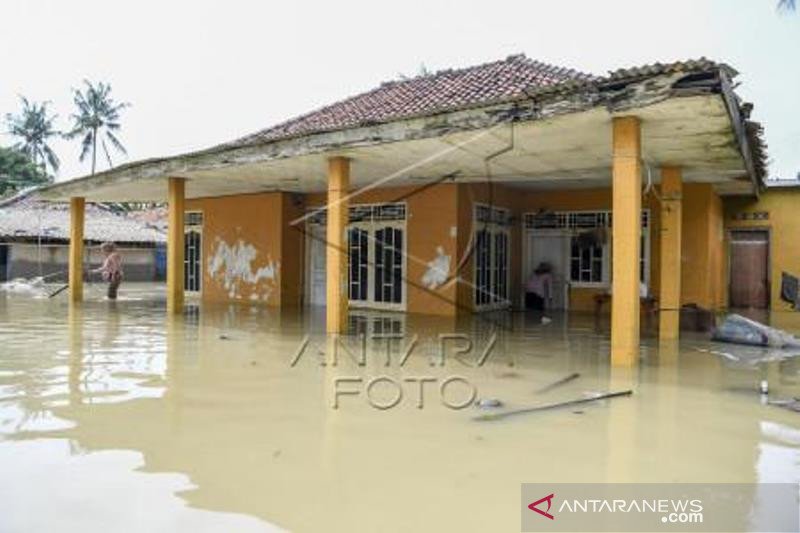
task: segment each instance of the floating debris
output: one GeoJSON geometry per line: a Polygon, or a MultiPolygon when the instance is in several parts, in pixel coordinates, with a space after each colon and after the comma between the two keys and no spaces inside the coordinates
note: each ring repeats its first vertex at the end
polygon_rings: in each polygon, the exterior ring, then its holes
{"type": "Polygon", "coordinates": [[[502,401],[498,399],[494,398],[484,398],[476,400],[475,404],[476,407],[485,409],[496,408],[502,407],[504,405],[502,401]]]}
{"type": "Polygon", "coordinates": [[[723,342],[753,346],[777,348],[800,348],[800,339],[784,331],[770,327],[737,314],[730,314],[724,321],[713,333],[712,340],[723,342]]]}
{"type": "Polygon", "coordinates": [[[769,405],[784,408],[796,412],[800,412],[800,398],[795,397],[790,399],[771,400],[766,403],[769,405]]]}
{"type": "Polygon", "coordinates": [[[5,292],[10,294],[31,296],[36,297],[40,297],[46,294],[44,286],[43,278],[39,277],[30,280],[23,278],[17,278],[7,282],[0,284],[0,288],[5,292]]]}
{"type": "Polygon", "coordinates": [[[570,382],[580,377],[580,373],[575,372],[569,375],[552,383],[537,390],[536,393],[539,394],[546,392],[565,384],[570,382]]]}
{"type": "Polygon", "coordinates": [[[472,418],[478,421],[491,421],[503,419],[512,416],[562,408],[590,402],[619,397],[632,395],[633,390],[624,390],[615,392],[603,393],[587,398],[583,398],[538,406],[496,413],[488,413],[472,418]]]}
{"type": "Polygon", "coordinates": [[[48,298],[52,298],[57,295],[66,290],[69,286],[68,284],[65,284],[52,292],[48,294],[48,298]]]}

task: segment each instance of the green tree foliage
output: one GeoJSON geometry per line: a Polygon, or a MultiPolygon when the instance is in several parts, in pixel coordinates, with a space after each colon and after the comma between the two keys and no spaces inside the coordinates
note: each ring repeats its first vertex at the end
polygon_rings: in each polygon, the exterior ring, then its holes
{"type": "Polygon", "coordinates": [[[120,128],[120,112],[131,104],[115,102],[111,94],[111,85],[101,82],[95,84],[85,79],[83,90],[73,89],[73,100],[77,110],[71,117],[73,121],[73,127],[65,136],[70,139],[80,137],[81,145],[80,162],[84,160],[91,153],[91,173],[95,174],[96,169],[98,142],[106,157],[110,168],[114,166],[108,144],[123,154],[127,154],[126,150],[115,134],[120,128]]]}
{"type": "Polygon", "coordinates": [[[50,139],[61,135],[54,127],[55,115],[50,115],[48,111],[49,102],[35,103],[24,97],[20,97],[22,104],[22,111],[18,114],[6,114],[6,120],[9,128],[7,132],[18,140],[14,147],[24,154],[46,174],[48,166],[53,172],[57,171],[60,163],[58,157],[48,144],[50,139]]]}
{"type": "Polygon", "coordinates": [[[0,197],[9,195],[28,187],[40,185],[51,182],[51,178],[43,172],[40,166],[33,162],[28,155],[17,149],[11,148],[0,147],[0,197]]]}

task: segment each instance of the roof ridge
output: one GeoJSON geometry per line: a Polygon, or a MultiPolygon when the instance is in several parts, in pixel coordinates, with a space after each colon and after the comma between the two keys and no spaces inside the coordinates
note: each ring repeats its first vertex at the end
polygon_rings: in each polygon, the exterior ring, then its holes
{"type": "MultiPolygon", "coordinates": [[[[413,95],[397,95],[397,91],[407,87],[410,93],[417,85],[424,84],[419,91],[433,83],[444,83],[451,77],[455,82],[447,94],[463,100],[465,91],[479,92],[486,85],[474,85],[479,81],[470,76],[484,77],[494,69],[501,69],[505,66],[513,81],[507,80],[505,84],[486,88],[501,93],[515,90],[525,90],[521,85],[556,84],[568,81],[588,81],[599,79],[595,75],[529,58],[523,53],[509,55],[504,58],[458,68],[441,69],[429,74],[385,81],[369,89],[328,104],[317,107],[312,110],[218,146],[222,147],[234,145],[257,143],[272,135],[282,136],[277,132],[286,131],[315,116],[319,122],[334,120],[327,114],[338,115],[338,128],[360,123],[367,124],[373,120],[369,115],[381,106],[389,108],[399,116],[412,113],[403,111],[402,107],[408,107],[408,100],[413,99],[413,95]],[[529,71],[514,71],[515,64],[529,71]],[[373,99],[382,95],[383,101],[373,99]],[[345,113],[348,107],[352,113],[345,113]]],[[[420,94],[416,103],[423,107],[428,104],[430,94],[420,94]]],[[[479,101],[486,95],[477,94],[474,100],[479,101]]],[[[448,107],[441,104],[438,110],[444,110],[448,107]]],[[[324,130],[326,128],[312,127],[310,129],[324,130]]]]}

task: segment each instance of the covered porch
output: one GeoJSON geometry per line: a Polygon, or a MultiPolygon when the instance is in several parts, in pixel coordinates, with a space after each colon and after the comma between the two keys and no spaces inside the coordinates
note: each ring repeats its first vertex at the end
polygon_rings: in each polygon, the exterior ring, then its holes
{"type": "Polygon", "coordinates": [[[641,301],[654,302],[661,339],[676,340],[681,303],[693,302],[715,309],[723,306],[722,197],[729,195],[758,195],[763,179],[763,156],[757,126],[747,121],[749,107],[741,104],[731,89],[732,68],[703,60],[622,70],[602,78],[577,76],[506,97],[483,97],[475,101],[375,120],[303,123],[315,113],[275,128],[201,152],[128,164],[97,175],[51,186],[40,192],[45,199],[70,202],[72,210],[70,300],[76,304],[83,299],[78,258],[82,257],[84,203],[103,201],[167,202],[169,209],[167,306],[170,313],[182,314],[186,290],[198,292],[202,301],[250,302],[286,309],[324,303],[328,333],[346,332],[348,311],[362,307],[454,317],[458,314],[521,307],[524,281],[537,261],[554,263],[559,309],[586,310],[607,299],[611,312],[611,357],[613,364],[634,365],[639,358],[641,301]]]}

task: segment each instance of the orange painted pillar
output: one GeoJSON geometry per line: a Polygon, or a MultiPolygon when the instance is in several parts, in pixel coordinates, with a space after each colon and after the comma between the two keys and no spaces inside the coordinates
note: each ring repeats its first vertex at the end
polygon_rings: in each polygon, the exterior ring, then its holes
{"type": "Polygon", "coordinates": [[[640,291],[641,205],[641,147],[640,122],[637,117],[619,117],[613,119],[612,220],[612,246],[613,250],[611,340],[611,361],[613,365],[631,366],[638,363],[640,338],[640,291]]]}
{"type": "Polygon", "coordinates": [[[185,194],[185,180],[181,178],[168,178],[168,224],[167,247],[167,309],[169,313],[177,314],[183,312],[184,294],[184,216],[185,194]]]}
{"type": "Polygon", "coordinates": [[[680,167],[666,166],[661,169],[661,225],[660,246],[661,254],[659,308],[659,339],[665,341],[679,339],[679,327],[681,296],[681,257],[682,207],[682,171],[680,167]]]}
{"type": "Polygon", "coordinates": [[[71,302],[79,302],[83,300],[83,262],[84,248],[85,198],[81,197],[74,197],[70,199],[70,240],[68,266],[68,279],[71,302]]]}
{"type": "Polygon", "coordinates": [[[326,251],[326,321],[328,333],[341,333],[346,330],[348,305],[347,276],[347,241],[346,234],[348,222],[348,208],[347,193],[350,177],[350,160],[343,157],[334,157],[329,159],[328,166],[328,187],[326,251]]]}

